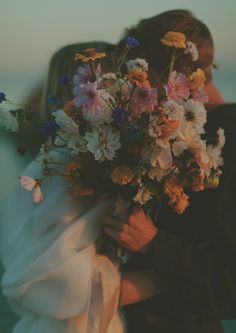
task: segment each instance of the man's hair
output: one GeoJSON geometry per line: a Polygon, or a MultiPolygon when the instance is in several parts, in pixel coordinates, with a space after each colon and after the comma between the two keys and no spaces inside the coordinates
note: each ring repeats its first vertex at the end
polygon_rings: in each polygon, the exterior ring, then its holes
{"type": "MultiPolygon", "coordinates": [[[[141,57],[146,59],[153,71],[157,72],[159,74],[167,67],[170,62],[172,52],[171,48],[166,46],[161,43],[161,38],[169,31],[181,32],[185,34],[187,39],[195,43],[199,52],[199,58],[194,64],[190,55],[186,55],[183,57],[179,57],[176,61],[176,67],[177,71],[181,71],[184,66],[193,66],[196,68],[200,67],[206,72],[207,80],[211,79],[211,70],[214,54],[214,44],[212,36],[207,26],[203,22],[199,20],[188,10],[170,10],[153,17],[141,20],[138,24],[130,28],[126,29],[123,37],[130,36],[137,38],[140,42],[140,46],[131,48],[128,57],[130,58],[141,57]]],[[[117,51],[124,47],[124,38],[118,43],[117,51]]],[[[177,54],[182,51],[177,50],[177,54]]]]}

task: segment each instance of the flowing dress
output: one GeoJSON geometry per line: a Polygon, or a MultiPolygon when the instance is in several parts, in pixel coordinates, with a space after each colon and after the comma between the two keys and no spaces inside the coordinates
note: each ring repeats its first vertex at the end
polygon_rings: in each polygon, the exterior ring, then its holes
{"type": "MultiPolygon", "coordinates": [[[[12,308],[20,318],[12,333],[125,333],[125,327],[122,315],[117,308],[119,295],[120,277],[117,266],[107,258],[96,253],[95,242],[101,230],[102,217],[107,207],[106,201],[95,204],[88,200],[77,200],[70,195],[68,182],[62,176],[53,176],[46,179],[43,183],[44,200],[39,205],[33,202],[32,193],[24,190],[18,183],[8,202],[1,223],[1,240],[0,245],[1,257],[5,272],[2,281],[2,289],[12,308]]],[[[41,166],[34,161],[26,169],[22,174],[35,178],[41,178],[41,166]]],[[[65,155],[59,151],[53,151],[54,157],[64,162],[65,155]]]]}

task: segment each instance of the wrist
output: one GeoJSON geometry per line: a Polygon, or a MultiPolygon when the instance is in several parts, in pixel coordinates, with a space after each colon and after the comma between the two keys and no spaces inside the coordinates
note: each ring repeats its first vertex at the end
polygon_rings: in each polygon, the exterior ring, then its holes
{"type": "Polygon", "coordinates": [[[153,243],[156,238],[156,237],[158,233],[158,228],[154,227],[152,236],[147,244],[140,249],[139,252],[143,254],[147,253],[152,246],[153,243]]]}

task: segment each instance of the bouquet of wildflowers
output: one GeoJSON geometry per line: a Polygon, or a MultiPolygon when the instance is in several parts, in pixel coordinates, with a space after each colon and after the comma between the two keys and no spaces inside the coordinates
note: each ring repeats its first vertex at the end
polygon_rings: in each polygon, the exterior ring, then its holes
{"type": "MultiPolygon", "coordinates": [[[[43,126],[49,140],[41,148],[37,161],[42,164],[42,178],[37,180],[23,175],[20,180],[23,187],[27,190],[33,190],[34,201],[38,203],[43,199],[43,183],[44,179],[58,173],[70,182],[72,195],[79,197],[108,194],[118,199],[116,210],[118,214],[125,210],[133,202],[141,206],[148,212],[153,209],[157,210],[165,199],[177,214],[182,214],[189,204],[188,190],[199,191],[219,185],[220,168],[222,164],[221,151],[225,141],[223,129],[219,128],[218,135],[213,144],[204,139],[204,126],[207,118],[204,103],[207,99],[204,90],[205,74],[200,68],[196,70],[187,69],[185,73],[179,73],[174,70],[177,49],[182,49],[182,57],[189,52],[195,62],[198,57],[196,46],[181,33],[169,32],[162,38],[162,43],[173,50],[173,56],[169,68],[168,80],[157,88],[152,87],[148,79],[148,62],[139,58],[127,61],[126,57],[130,48],[138,45],[139,41],[127,36],[125,49],[118,59],[116,71],[107,73],[102,70],[102,59],[106,57],[106,53],[98,53],[93,49],[86,49],[83,54],[77,53],[74,59],[79,62],[77,73],[73,76],[73,87],[74,99],[67,102],[63,108],[52,113],[53,119],[43,126]],[[50,154],[52,148],[63,149],[69,157],[62,172],[57,170],[57,162],[50,154]],[[126,64],[126,71],[121,70],[126,64]]],[[[16,115],[12,113],[7,116],[2,113],[0,119],[10,127],[17,128],[16,115]],[[8,123],[14,122],[14,126],[8,123]]],[[[1,101],[7,100],[2,92],[1,101]]]]}

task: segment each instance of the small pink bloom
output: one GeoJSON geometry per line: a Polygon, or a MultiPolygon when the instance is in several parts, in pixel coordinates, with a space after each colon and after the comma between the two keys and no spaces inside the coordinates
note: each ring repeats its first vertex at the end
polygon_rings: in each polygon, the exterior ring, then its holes
{"type": "Polygon", "coordinates": [[[96,114],[101,108],[104,104],[104,102],[101,96],[101,90],[97,90],[97,83],[95,82],[88,82],[85,84],[81,84],[81,85],[74,88],[75,99],[74,102],[77,107],[82,107],[82,111],[84,112],[88,112],[94,114],[96,114]]]}
{"type": "Polygon", "coordinates": [[[152,112],[157,104],[157,89],[153,88],[141,87],[136,87],[132,97],[131,103],[131,107],[130,109],[131,115],[137,116],[144,112],[152,112]]]}
{"type": "Polygon", "coordinates": [[[171,74],[167,85],[164,86],[168,100],[172,100],[178,103],[182,103],[188,98],[190,93],[189,90],[188,81],[185,75],[181,73],[178,73],[174,70],[171,74]]]}
{"type": "Polygon", "coordinates": [[[22,187],[23,188],[28,191],[30,192],[33,191],[33,200],[35,203],[39,203],[43,200],[43,196],[40,185],[39,181],[33,178],[26,176],[20,176],[20,183],[22,187]]]}
{"type": "Polygon", "coordinates": [[[200,102],[201,103],[207,103],[209,99],[207,94],[205,90],[204,89],[204,85],[201,86],[196,90],[192,93],[193,100],[196,101],[200,102]]]}

